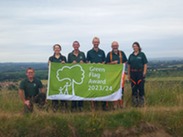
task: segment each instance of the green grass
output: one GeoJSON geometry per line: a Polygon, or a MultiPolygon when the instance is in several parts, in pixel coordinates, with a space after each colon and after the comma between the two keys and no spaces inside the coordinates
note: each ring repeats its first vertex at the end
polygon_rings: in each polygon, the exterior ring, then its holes
{"type": "Polygon", "coordinates": [[[177,77],[155,77],[147,78],[147,81],[156,81],[154,82],[160,81],[164,81],[162,82],[167,81],[165,82],[171,81],[175,81],[173,82],[178,81],[183,82],[183,77],[179,77],[181,76],[177,77]]]}
{"type": "MultiPolygon", "coordinates": [[[[55,137],[60,136],[65,137],[69,136],[90,137],[98,137],[103,136],[105,132],[109,133],[114,136],[118,132],[126,134],[127,130],[129,135],[132,129],[136,128],[135,135],[138,136],[146,132],[139,125],[146,122],[151,124],[158,128],[164,129],[168,133],[173,136],[182,137],[183,135],[183,81],[178,78],[168,78],[172,80],[165,80],[160,78],[155,80],[153,79],[147,79],[145,88],[146,92],[146,103],[144,108],[135,108],[131,107],[131,94],[130,83],[127,82],[125,86],[124,101],[125,108],[113,111],[105,112],[100,110],[95,112],[90,112],[90,102],[85,102],[84,112],[80,113],[73,113],[69,112],[65,113],[60,112],[54,113],[51,110],[47,112],[43,110],[41,111],[36,108],[32,114],[23,115],[23,108],[22,103],[19,98],[17,91],[12,91],[4,89],[0,91],[0,134],[1,137],[30,137],[43,137],[55,137]]],[[[111,102],[109,106],[112,106],[111,102]]],[[[135,136],[133,134],[130,136],[135,136]]]]}
{"type": "Polygon", "coordinates": [[[146,86],[146,94],[147,98],[146,103],[151,106],[160,106],[158,105],[165,106],[181,106],[183,102],[183,81],[151,81],[147,81],[146,86]]]}

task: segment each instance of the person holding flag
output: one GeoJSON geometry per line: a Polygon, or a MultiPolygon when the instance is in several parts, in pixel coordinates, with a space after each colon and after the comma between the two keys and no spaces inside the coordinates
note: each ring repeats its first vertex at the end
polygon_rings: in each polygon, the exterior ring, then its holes
{"type": "MultiPolygon", "coordinates": [[[[98,37],[94,37],[92,41],[93,47],[92,49],[87,52],[87,63],[100,63],[105,64],[105,52],[101,49],[99,48],[100,40],[98,37]]],[[[98,103],[96,101],[92,101],[91,104],[92,109],[97,110],[98,108],[98,103]]],[[[102,109],[105,110],[106,110],[106,103],[104,102],[102,102],[102,109]]]]}
{"type": "MultiPolygon", "coordinates": [[[[118,49],[119,47],[119,45],[117,41],[113,41],[111,45],[112,51],[110,51],[107,55],[106,63],[109,64],[120,64],[125,63],[127,62],[127,58],[124,52],[118,49]]],[[[123,82],[122,89],[122,99],[115,101],[114,102],[114,109],[117,109],[118,107],[123,108],[123,98],[124,88],[124,84],[123,82]]]]}
{"type": "MultiPolygon", "coordinates": [[[[62,64],[66,63],[66,57],[64,56],[60,53],[61,51],[61,46],[59,44],[55,44],[53,47],[54,54],[53,55],[49,57],[48,64],[52,63],[50,62],[62,63],[62,64]]],[[[56,112],[58,110],[59,104],[59,100],[52,100],[52,108],[53,112],[56,112]]],[[[65,108],[66,110],[68,106],[67,101],[62,100],[61,103],[62,111],[64,112],[65,110],[65,108]]]]}
{"type": "MultiPolygon", "coordinates": [[[[68,55],[68,63],[74,63],[72,64],[80,63],[84,63],[86,62],[86,58],[84,52],[80,51],[79,49],[80,45],[78,41],[74,41],[73,44],[73,46],[74,50],[70,53],[68,55]]],[[[74,112],[78,109],[76,108],[78,108],[80,112],[83,111],[83,101],[72,101],[71,107],[71,111],[74,112]]]]}

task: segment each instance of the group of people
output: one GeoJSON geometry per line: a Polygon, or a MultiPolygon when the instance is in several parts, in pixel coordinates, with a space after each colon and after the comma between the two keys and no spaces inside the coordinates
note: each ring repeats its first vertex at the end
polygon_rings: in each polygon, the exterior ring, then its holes
{"type": "MultiPolygon", "coordinates": [[[[112,50],[105,57],[105,52],[99,48],[100,40],[98,37],[94,37],[92,41],[93,47],[92,49],[88,51],[85,57],[85,53],[79,50],[80,45],[78,41],[74,41],[72,47],[73,45],[73,51],[68,54],[67,61],[65,56],[61,54],[61,47],[59,44],[55,44],[53,47],[54,54],[49,58],[48,65],[52,62],[63,63],[74,63],[72,64],[81,63],[90,63],[113,64],[119,64],[126,63],[128,67],[128,78],[131,82],[132,94],[132,105],[135,107],[140,107],[144,106],[144,79],[146,75],[147,69],[147,65],[148,61],[145,55],[141,50],[141,48],[138,42],[134,42],[132,46],[133,50],[132,54],[129,56],[128,61],[124,52],[118,49],[119,45],[117,41],[113,41],[111,45],[112,50]]],[[[43,85],[40,80],[34,77],[35,72],[33,68],[28,68],[26,71],[27,78],[21,81],[19,89],[19,94],[22,101],[24,105],[24,112],[33,112],[33,103],[38,103],[41,107],[46,101],[46,95],[43,88],[43,85]]],[[[62,100],[52,100],[52,109],[55,113],[60,106],[64,110],[68,109],[68,101],[62,100]]],[[[83,101],[72,101],[71,106],[71,111],[76,111],[77,109],[82,112],[83,108],[83,101]]],[[[123,108],[123,100],[114,101],[113,106],[114,104],[114,109],[118,107],[123,108]]],[[[99,105],[97,101],[91,101],[91,109],[97,109],[99,105]]],[[[107,111],[107,102],[103,101],[102,104],[102,109],[107,111]]],[[[124,86],[122,90],[124,92],[124,86]]]]}

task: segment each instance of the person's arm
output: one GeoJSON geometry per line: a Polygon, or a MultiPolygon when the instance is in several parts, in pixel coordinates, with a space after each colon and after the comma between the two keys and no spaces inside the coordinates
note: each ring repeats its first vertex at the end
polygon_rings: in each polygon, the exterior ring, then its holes
{"type": "Polygon", "coordinates": [[[82,63],[81,64],[86,62],[86,58],[84,52],[82,52],[82,56],[83,60],[82,60],[78,63],[82,63]]]}
{"type": "MultiPolygon", "coordinates": [[[[39,92],[43,94],[45,94],[46,97],[46,91],[44,87],[41,88],[39,88],[39,92]]],[[[48,102],[46,98],[45,101],[46,104],[48,102]]]]}
{"type": "Polygon", "coordinates": [[[40,93],[45,93],[45,88],[43,87],[39,89],[40,93]]]}
{"type": "Polygon", "coordinates": [[[108,64],[118,64],[118,60],[113,60],[115,61],[112,61],[108,64]]]}
{"type": "Polygon", "coordinates": [[[29,107],[30,107],[30,101],[25,99],[24,94],[24,90],[23,89],[19,89],[19,94],[21,101],[22,99],[23,104],[29,107]]]}
{"type": "Polygon", "coordinates": [[[51,61],[49,59],[48,64],[48,70],[51,64],[51,61]]]}
{"type": "Polygon", "coordinates": [[[51,63],[51,57],[49,57],[48,62],[48,70],[51,63]]]}
{"type": "Polygon", "coordinates": [[[147,64],[144,64],[143,75],[143,77],[145,77],[147,72],[147,64]]]}
{"type": "MultiPolygon", "coordinates": [[[[46,97],[46,90],[43,85],[41,81],[40,80],[38,85],[40,86],[38,86],[39,90],[39,93],[45,94],[46,97]]],[[[47,100],[45,98],[45,103],[47,103],[47,100]]]]}
{"type": "Polygon", "coordinates": [[[39,93],[45,93],[45,89],[41,80],[38,80],[37,86],[38,84],[39,93]]]}
{"type": "Polygon", "coordinates": [[[103,50],[103,57],[102,61],[103,59],[102,64],[105,64],[106,60],[105,52],[103,50]]]}
{"type": "Polygon", "coordinates": [[[126,64],[125,65],[125,74],[128,74],[127,65],[128,65],[127,60],[128,62],[126,55],[123,51],[121,51],[122,53],[122,63],[126,64]]]}
{"type": "Polygon", "coordinates": [[[71,63],[71,56],[70,58],[71,54],[69,52],[68,56],[67,60],[68,58],[68,63],[71,63]]]}
{"type": "Polygon", "coordinates": [[[110,64],[109,54],[108,52],[106,59],[106,64],[110,64]]]}
{"type": "Polygon", "coordinates": [[[84,51],[83,53],[83,59],[84,57],[83,62],[86,63],[86,57],[84,51]]]}
{"type": "Polygon", "coordinates": [[[91,62],[89,52],[88,50],[86,58],[86,63],[90,63],[91,62]]]}
{"type": "Polygon", "coordinates": [[[63,60],[61,62],[62,64],[66,63],[66,58],[67,57],[63,56],[63,60]]]}
{"type": "Polygon", "coordinates": [[[73,60],[72,64],[77,64],[76,60],[73,60]]]}
{"type": "Polygon", "coordinates": [[[122,63],[127,63],[127,59],[126,54],[122,51],[121,50],[122,54],[122,60],[123,58],[122,63]]]}
{"type": "Polygon", "coordinates": [[[132,55],[130,55],[127,61],[128,67],[127,65],[128,69],[128,77],[129,81],[131,78],[130,74],[131,66],[131,58],[130,60],[131,56],[132,55]]]}
{"type": "Polygon", "coordinates": [[[85,57],[84,53],[81,52],[82,56],[82,60],[79,60],[81,61],[77,63],[81,63],[81,64],[85,62],[85,57]]]}
{"type": "Polygon", "coordinates": [[[106,62],[106,64],[118,64],[118,60],[112,61],[110,59],[110,53],[111,55],[110,51],[107,55],[106,62]]]}
{"type": "Polygon", "coordinates": [[[25,101],[24,94],[24,91],[21,89],[19,89],[19,94],[20,98],[24,104],[25,101]]]}
{"type": "Polygon", "coordinates": [[[143,70],[143,77],[145,77],[147,72],[147,64],[148,62],[145,54],[143,52],[143,65],[144,63],[143,70]]]}

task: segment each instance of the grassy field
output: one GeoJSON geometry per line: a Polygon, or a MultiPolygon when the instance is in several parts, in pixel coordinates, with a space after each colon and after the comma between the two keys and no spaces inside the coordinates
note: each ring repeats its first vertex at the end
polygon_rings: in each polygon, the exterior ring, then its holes
{"type": "MultiPolygon", "coordinates": [[[[119,137],[123,136],[134,137],[143,137],[147,136],[166,137],[172,136],[179,137],[183,136],[183,77],[173,77],[169,78],[151,78],[147,79],[145,88],[146,90],[146,100],[145,107],[141,108],[135,108],[131,107],[131,93],[130,84],[127,82],[125,86],[124,101],[124,109],[115,110],[111,110],[106,112],[100,110],[93,112],[90,111],[90,102],[85,102],[84,112],[79,112],[71,113],[70,111],[63,113],[60,111],[54,114],[49,108],[49,111],[44,110],[40,110],[39,111],[37,107],[32,114],[23,115],[23,107],[18,95],[17,91],[2,89],[0,92],[0,137],[69,137],[114,137],[119,137]]],[[[111,102],[109,106],[112,106],[111,102]]]]}

